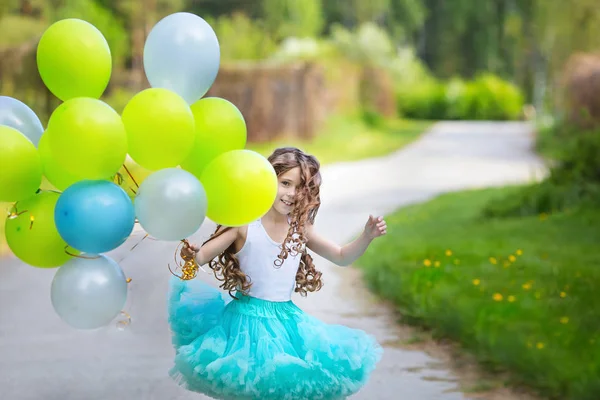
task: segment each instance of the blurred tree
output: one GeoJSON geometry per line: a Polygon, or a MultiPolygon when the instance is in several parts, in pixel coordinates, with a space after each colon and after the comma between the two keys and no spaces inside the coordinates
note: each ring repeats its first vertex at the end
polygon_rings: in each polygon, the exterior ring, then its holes
{"type": "Polygon", "coordinates": [[[188,0],[187,3],[186,10],[196,14],[204,18],[207,17],[217,18],[223,16],[230,16],[242,13],[252,19],[256,19],[262,17],[262,13],[261,0],[188,0]]]}
{"type": "Polygon", "coordinates": [[[208,18],[207,21],[213,28],[219,39],[221,54],[222,61],[245,60],[259,60],[267,58],[276,50],[277,46],[274,39],[263,28],[261,24],[252,20],[243,13],[239,12],[230,16],[224,15],[216,19],[208,18]]]}
{"type": "Polygon", "coordinates": [[[323,10],[321,0],[262,0],[262,13],[267,31],[277,40],[281,40],[287,37],[293,36],[298,37],[315,37],[320,35],[323,30],[323,10]]]}

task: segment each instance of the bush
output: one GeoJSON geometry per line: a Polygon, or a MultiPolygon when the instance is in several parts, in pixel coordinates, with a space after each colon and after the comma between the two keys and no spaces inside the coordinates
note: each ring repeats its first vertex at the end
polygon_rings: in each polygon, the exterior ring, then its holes
{"type": "Polygon", "coordinates": [[[215,19],[207,17],[207,21],[213,28],[219,40],[222,61],[253,60],[261,60],[269,57],[275,52],[277,47],[275,41],[268,33],[262,24],[252,20],[244,14],[240,13],[234,13],[231,17],[227,16],[223,16],[215,19]]]}
{"type": "Polygon", "coordinates": [[[459,78],[454,78],[447,82],[438,82],[431,78],[417,80],[411,85],[399,85],[396,90],[399,112],[407,117],[425,119],[468,120],[514,120],[519,119],[524,104],[523,97],[519,89],[510,83],[490,74],[478,76],[473,82],[465,82],[459,78]]]}
{"type": "Polygon", "coordinates": [[[444,85],[434,80],[408,88],[404,88],[396,92],[398,108],[401,115],[408,118],[432,120],[435,119],[445,119],[447,109],[447,105],[444,85]]]}
{"type": "Polygon", "coordinates": [[[485,210],[485,215],[502,217],[509,216],[520,216],[540,214],[548,214],[582,206],[600,204],[600,145],[600,130],[579,131],[566,125],[561,125],[553,129],[545,129],[541,137],[543,144],[544,153],[552,155],[554,164],[551,169],[549,177],[543,182],[526,187],[509,197],[500,199],[489,204],[485,210]]]}
{"type": "Polygon", "coordinates": [[[485,74],[480,76],[473,82],[466,94],[466,101],[469,106],[467,115],[464,115],[462,119],[489,120],[513,120],[518,119],[521,114],[524,103],[523,96],[518,88],[510,83],[490,74],[485,74]]]}

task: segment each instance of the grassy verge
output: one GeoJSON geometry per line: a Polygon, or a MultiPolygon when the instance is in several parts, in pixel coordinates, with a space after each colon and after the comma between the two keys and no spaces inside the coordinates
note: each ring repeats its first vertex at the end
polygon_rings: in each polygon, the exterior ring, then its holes
{"type": "Polygon", "coordinates": [[[371,157],[382,156],[399,149],[419,137],[433,122],[429,122],[395,119],[383,122],[376,126],[369,126],[359,119],[340,116],[336,116],[327,121],[321,133],[310,141],[293,138],[285,138],[272,142],[255,144],[250,142],[247,147],[267,157],[275,148],[283,146],[296,146],[317,157],[322,164],[344,161],[353,161],[371,157]]]}
{"type": "Polygon", "coordinates": [[[396,304],[406,321],[432,328],[436,334],[455,339],[475,354],[481,362],[492,368],[513,370],[516,381],[537,388],[550,398],[586,400],[597,399],[600,392],[600,295],[597,290],[600,284],[600,254],[597,250],[600,239],[600,210],[588,207],[549,215],[545,214],[518,218],[489,219],[482,217],[483,211],[490,201],[500,199],[522,189],[516,187],[444,195],[424,204],[403,209],[388,218],[388,235],[375,243],[362,260],[369,285],[378,293],[396,304]]]}

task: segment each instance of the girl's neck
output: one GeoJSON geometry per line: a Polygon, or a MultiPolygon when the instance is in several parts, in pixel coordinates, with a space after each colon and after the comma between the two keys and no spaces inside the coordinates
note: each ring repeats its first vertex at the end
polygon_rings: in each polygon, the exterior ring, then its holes
{"type": "Polygon", "coordinates": [[[278,225],[280,224],[284,225],[288,225],[289,223],[289,216],[280,213],[273,208],[271,208],[261,219],[270,223],[278,225]]]}

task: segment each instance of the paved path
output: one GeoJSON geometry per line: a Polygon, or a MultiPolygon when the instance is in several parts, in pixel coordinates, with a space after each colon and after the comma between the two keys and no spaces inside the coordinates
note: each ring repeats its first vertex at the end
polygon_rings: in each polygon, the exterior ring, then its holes
{"type": "MultiPolygon", "coordinates": [[[[111,253],[132,279],[127,309],[133,318],[132,324],[122,332],[113,325],[93,332],[75,331],[64,325],[54,313],[49,299],[50,284],[55,271],[31,268],[13,259],[0,260],[0,400],[133,400],[184,400],[205,398],[179,388],[166,376],[173,357],[166,317],[165,297],[170,275],[165,265],[171,261],[176,244],[145,240],[134,250],[130,250],[144,235],[138,231],[125,245],[111,253]]],[[[341,243],[351,239],[362,229],[369,213],[386,214],[400,206],[425,200],[442,192],[532,180],[542,164],[531,152],[532,140],[529,126],[518,123],[439,123],[419,140],[403,150],[387,157],[346,164],[338,164],[324,168],[323,206],[318,219],[318,228],[328,237],[341,243]]],[[[388,309],[378,304],[364,288],[355,269],[332,266],[317,257],[314,261],[323,272],[326,285],[321,292],[295,300],[305,310],[329,322],[339,322],[374,333],[386,348],[384,358],[369,384],[353,399],[370,400],[383,399],[458,400],[463,398],[451,373],[423,352],[403,350],[387,344],[397,342],[399,332],[388,309]]],[[[199,241],[208,236],[214,227],[208,221],[193,239],[199,241]]],[[[202,280],[214,282],[209,275],[201,275],[202,280]]]]}

